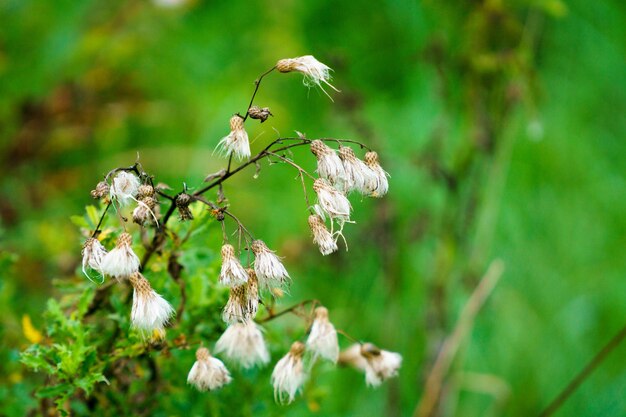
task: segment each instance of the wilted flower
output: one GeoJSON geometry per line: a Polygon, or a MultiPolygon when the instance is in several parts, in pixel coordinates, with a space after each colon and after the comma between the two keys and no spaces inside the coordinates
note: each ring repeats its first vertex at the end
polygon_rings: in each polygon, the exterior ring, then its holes
{"type": "Polygon", "coordinates": [[[297,341],[292,344],[289,353],[279,360],[274,369],[271,378],[271,382],[274,387],[275,398],[282,403],[289,403],[293,401],[297,392],[300,390],[306,379],[302,358],[305,350],[305,345],[297,341]]]}
{"type": "Polygon", "coordinates": [[[188,375],[187,382],[195,387],[200,391],[215,390],[231,382],[232,378],[222,361],[212,356],[207,348],[201,347],[196,352],[196,359],[188,375]]]}
{"type": "Polygon", "coordinates": [[[317,307],[315,310],[315,318],[311,327],[311,330],[306,343],[307,348],[316,356],[320,356],[336,364],[339,354],[339,350],[337,332],[328,317],[328,310],[324,307],[317,307]]]}
{"type": "Polygon", "coordinates": [[[304,84],[309,87],[314,86],[319,86],[328,96],[321,83],[323,82],[334,90],[339,91],[333,86],[329,82],[331,78],[330,74],[331,68],[320,62],[311,55],[308,55],[289,59],[282,59],[277,62],[276,66],[277,70],[283,73],[294,72],[294,71],[302,73],[304,76],[304,84]]]}
{"type": "Polygon", "coordinates": [[[131,172],[121,171],[114,178],[110,187],[110,195],[112,199],[117,201],[122,207],[135,200],[140,184],[139,178],[131,172]]]}
{"type": "Polygon", "coordinates": [[[235,255],[235,250],[233,246],[229,244],[224,244],[221,249],[222,265],[219,280],[221,284],[230,287],[245,284],[248,280],[248,275],[238,259],[235,255]]]}
{"type": "Polygon", "coordinates": [[[346,185],[348,179],[342,162],[336,151],[328,146],[320,140],[313,140],[310,146],[311,152],[316,156],[317,162],[317,171],[320,177],[327,179],[331,185],[336,185],[341,189],[347,188],[346,185]]]}
{"type": "Polygon", "coordinates": [[[314,181],[313,188],[317,195],[319,204],[331,219],[336,219],[341,224],[350,220],[351,205],[347,198],[340,192],[333,187],[324,178],[319,178],[314,181]]]}
{"type": "Polygon", "coordinates": [[[110,187],[108,183],[105,181],[101,181],[96,185],[96,189],[92,190],[90,194],[91,194],[92,198],[96,199],[100,199],[104,197],[109,195],[110,191],[110,187]]]}
{"type": "Polygon", "coordinates": [[[189,208],[189,204],[192,202],[192,198],[189,194],[181,193],[176,198],[175,203],[179,213],[180,220],[184,221],[189,220],[193,220],[193,216],[189,208]]]}
{"type": "Polygon", "coordinates": [[[133,222],[143,226],[145,222],[153,219],[157,224],[158,222],[155,212],[155,208],[157,207],[157,201],[154,197],[150,196],[144,196],[138,199],[138,204],[136,208],[132,211],[133,222]]]}
{"type": "Polygon", "coordinates": [[[241,323],[231,324],[217,341],[215,349],[216,353],[222,353],[229,359],[238,363],[244,368],[250,368],[256,365],[263,365],[268,363],[270,359],[268,351],[261,330],[258,325],[251,320],[241,323]]]}
{"type": "Polygon", "coordinates": [[[88,267],[102,274],[101,268],[101,264],[103,260],[107,253],[106,249],[104,247],[97,238],[92,237],[86,240],[83,246],[82,253],[83,258],[82,261],[82,270],[85,275],[90,278],[87,273],[86,268],[88,267]]]}
{"type": "Polygon", "coordinates": [[[249,158],[251,154],[248,136],[247,132],[245,131],[243,118],[238,115],[233,115],[230,120],[230,133],[219,142],[218,147],[225,156],[233,154],[238,159],[249,158]]]}
{"type": "Polygon", "coordinates": [[[267,247],[267,246],[262,240],[256,240],[251,243],[251,248],[255,256],[254,265],[254,269],[260,284],[262,287],[270,289],[274,287],[280,287],[287,283],[290,277],[287,271],[277,255],[267,247]]]}
{"type": "Polygon", "coordinates": [[[402,362],[402,356],[398,353],[382,350],[369,342],[364,344],[356,344],[347,349],[340,354],[339,361],[343,363],[349,364],[365,372],[366,376],[366,383],[371,386],[378,386],[387,379],[397,376],[400,367],[402,362]]]}
{"type": "Polygon", "coordinates": [[[138,257],[133,251],[131,247],[132,237],[129,233],[124,232],[119,237],[115,248],[105,255],[100,264],[100,269],[103,274],[118,278],[122,278],[127,277],[139,270],[140,262],[138,257]]]}
{"type": "Polygon", "coordinates": [[[231,287],[228,301],[222,313],[222,318],[225,322],[230,324],[247,321],[253,319],[256,315],[258,308],[258,286],[256,276],[253,269],[248,269],[248,279],[247,283],[242,285],[231,287]]]}
{"type": "Polygon", "coordinates": [[[346,190],[349,191],[355,190],[363,194],[369,194],[371,189],[376,187],[377,183],[377,177],[373,170],[368,167],[363,161],[357,158],[354,152],[350,147],[344,146],[339,146],[339,157],[342,160],[347,179],[347,185],[346,190]]]}
{"type": "Polygon", "coordinates": [[[130,282],[133,287],[133,303],[131,315],[131,320],[133,327],[146,331],[160,330],[164,327],[175,312],[171,305],[161,296],[153,290],[147,279],[140,272],[135,272],[129,277],[130,282]]]}
{"type": "Polygon", "coordinates": [[[318,245],[320,251],[323,255],[327,255],[334,252],[338,250],[338,248],[335,240],[331,234],[328,230],[322,218],[319,215],[315,214],[309,216],[308,221],[311,231],[313,235],[313,242],[318,245]]]}
{"type": "Polygon", "coordinates": [[[261,120],[261,124],[262,123],[267,120],[269,116],[273,116],[269,108],[267,107],[261,108],[257,106],[253,106],[248,110],[248,114],[250,118],[254,119],[261,120]]]}
{"type": "Polygon", "coordinates": [[[387,193],[388,189],[388,175],[382,168],[379,163],[378,155],[375,151],[371,151],[366,153],[364,159],[367,166],[372,170],[377,181],[370,186],[369,192],[372,197],[382,197],[387,193]]]}

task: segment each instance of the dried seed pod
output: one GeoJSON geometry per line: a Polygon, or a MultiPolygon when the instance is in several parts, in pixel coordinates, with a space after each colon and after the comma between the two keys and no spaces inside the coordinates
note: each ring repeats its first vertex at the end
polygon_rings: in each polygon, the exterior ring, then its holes
{"type": "Polygon", "coordinates": [[[96,199],[100,199],[109,195],[110,189],[110,188],[109,184],[105,181],[100,181],[96,186],[94,190],[92,190],[90,194],[91,194],[92,198],[96,199]]]}
{"type": "Polygon", "coordinates": [[[260,120],[261,120],[261,124],[262,123],[267,120],[269,116],[273,116],[273,115],[270,110],[269,107],[265,107],[261,108],[257,106],[252,106],[248,111],[248,116],[253,119],[260,120]]]}
{"type": "Polygon", "coordinates": [[[192,220],[193,216],[189,208],[189,204],[193,201],[191,195],[184,193],[182,193],[177,196],[175,201],[179,214],[180,220],[186,221],[187,220],[192,220]]]}

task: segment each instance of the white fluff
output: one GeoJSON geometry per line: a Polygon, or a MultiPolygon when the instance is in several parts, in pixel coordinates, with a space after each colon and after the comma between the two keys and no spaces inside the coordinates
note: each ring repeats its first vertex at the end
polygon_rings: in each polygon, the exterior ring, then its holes
{"type": "Polygon", "coordinates": [[[229,244],[224,244],[221,249],[222,261],[221,271],[219,277],[220,284],[231,287],[245,284],[248,280],[248,275],[238,259],[235,255],[235,251],[233,246],[229,244]]]}
{"type": "Polygon", "coordinates": [[[135,200],[140,184],[139,178],[130,172],[120,171],[113,180],[110,189],[110,195],[112,199],[117,201],[122,206],[124,206],[135,200]]]}
{"type": "Polygon", "coordinates": [[[348,180],[342,161],[334,149],[330,148],[320,140],[313,140],[311,143],[311,150],[317,159],[317,167],[316,171],[319,175],[321,177],[327,180],[331,185],[335,185],[341,189],[347,188],[346,187],[348,180]]]}
{"type": "Polygon", "coordinates": [[[198,360],[193,365],[188,375],[187,382],[195,387],[200,391],[214,390],[222,387],[232,381],[230,374],[223,362],[218,359],[211,356],[206,349],[200,348],[196,355],[198,360]]]}
{"type": "Polygon", "coordinates": [[[131,238],[128,233],[123,233],[118,240],[117,246],[104,256],[100,264],[100,270],[103,274],[118,278],[125,278],[138,271],[139,271],[140,261],[139,259],[130,246],[131,238]]]}
{"type": "Polygon", "coordinates": [[[238,363],[244,368],[250,368],[256,365],[263,365],[269,363],[270,357],[262,333],[257,324],[250,320],[243,323],[236,323],[229,326],[216,343],[215,351],[218,353],[222,352],[228,359],[238,363]]]}
{"type": "Polygon", "coordinates": [[[141,330],[150,331],[163,329],[175,312],[171,305],[161,296],[152,289],[149,293],[145,293],[140,290],[135,289],[133,293],[133,303],[131,315],[132,326],[141,330]]]}
{"type": "Polygon", "coordinates": [[[256,313],[258,306],[258,294],[256,297],[257,301],[249,300],[248,293],[246,286],[239,286],[231,288],[228,301],[223,311],[222,316],[223,321],[229,324],[233,324],[238,322],[242,322],[253,318],[256,313]]]}
{"type": "Polygon", "coordinates": [[[240,116],[236,115],[230,119],[230,133],[219,141],[217,149],[225,156],[234,155],[238,160],[250,158],[251,153],[248,135],[244,127],[243,120],[240,116]]]}
{"type": "Polygon", "coordinates": [[[90,279],[91,279],[86,270],[87,266],[88,267],[102,274],[101,265],[104,258],[107,254],[107,251],[97,238],[89,238],[85,243],[83,247],[82,253],[83,257],[82,262],[82,270],[85,275],[90,279]]]}
{"type": "Polygon", "coordinates": [[[316,86],[320,87],[325,94],[329,95],[324,89],[321,83],[325,84],[334,90],[339,91],[334,86],[329,83],[331,79],[330,72],[332,69],[319,61],[311,55],[308,55],[295,58],[280,60],[277,64],[277,68],[282,72],[287,72],[296,71],[302,73],[304,76],[303,84],[308,87],[316,86]]]}
{"type": "Polygon", "coordinates": [[[326,308],[322,307],[318,307],[316,310],[315,319],[313,322],[310,333],[307,339],[306,345],[309,351],[313,353],[315,357],[319,356],[328,360],[336,364],[339,354],[339,349],[337,333],[335,328],[328,318],[328,312],[326,308]]]}
{"type": "Polygon", "coordinates": [[[367,166],[363,161],[357,158],[354,152],[350,147],[340,146],[339,151],[339,155],[343,163],[344,170],[347,178],[347,191],[357,191],[362,194],[369,194],[371,189],[376,187],[378,180],[374,171],[367,166]]]}
{"type": "Polygon", "coordinates": [[[340,192],[331,186],[329,184],[325,179],[319,178],[314,181],[313,187],[317,194],[319,204],[332,220],[336,220],[340,223],[348,222],[350,219],[351,206],[349,200],[340,192]]]}
{"type": "Polygon", "coordinates": [[[260,240],[255,240],[251,246],[255,256],[254,265],[254,270],[261,286],[269,289],[282,286],[288,282],[290,278],[289,274],[277,255],[267,247],[265,243],[260,240]]]}
{"type": "Polygon", "coordinates": [[[366,152],[365,159],[365,163],[374,173],[373,180],[367,183],[366,188],[371,197],[383,197],[388,191],[389,186],[388,183],[388,178],[389,174],[383,170],[378,160],[378,155],[375,151],[366,152]]]}
{"type": "Polygon", "coordinates": [[[381,350],[379,355],[372,357],[367,360],[369,366],[366,366],[365,373],[366,371],[366,383],[371,386],[379,386],[383,381],[396,376],[401,365],[402,361],[402,356],[398,353],[381,350]]]}
{"type": "Polygon", "coordinates": [[[326,227],[323,220],[321,216],[317,215],[310,215],[308,220],[311,231],[313,235],[313,242],[318,245],[318,247],[322,255],[327,255],[334,252],[338,250],[338,247],[335,240],[332,235],[326,227]]]}
{"type": "Polygon", "coordinates": [[[370,386],[377,387],[384,381],[397,375],[402,362],[402,356],[398,353],[381,350],[369,343],[364,344],[355,344],[340,353],[340,362],[347,363],[358,369],[364,371],[366,376],[366,383],[370,386]]]}
{"type": "Polygon", "coordinates": [[[289,353],[278,361],[273,371],[271,378],[271,382],[274,388],[274,395],[276,400],[282,403],[290,403],[294,400],[295,396],[304,384],[306,377],[302,360],[302,351],[294,351],[300,349],[301,343],[295,342],[289,353]]]}

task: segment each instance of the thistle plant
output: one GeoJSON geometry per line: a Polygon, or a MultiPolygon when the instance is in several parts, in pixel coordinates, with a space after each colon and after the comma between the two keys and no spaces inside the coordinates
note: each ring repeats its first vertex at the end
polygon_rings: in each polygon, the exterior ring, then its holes
{"type": "Polygon", "coordinates": [[[48,374],[48,386],[39,394],[44,409],[52,398],[61,414],[68,414],[75,401],[84,401],[92,412],[99,407],[89,399],[113,390],[132,392],[133,379],[142,377],[125,371],[134,362],[147,362],[152,378],[158,380],[159,366],[168,367],[167,360],[179,352],[195,350],[195,362],[190,355],[187,383],[201,391],[213,391],[237,384],[237,374],[232,369],[260,368],[274,364],[270,379],[278,403],[291,403],[303,389],[312,367],[323,361],[351,366],[365,373],[367,385],[376,386],[398,373],[402,356],[359,340],[329,321],[333,313],[318,300],[306,300],[283,308],[291,286],[299,285],[286,266],[298,259],[284,259],[273,248],[277,243],[263,241],[235,213],[238,206],[225,195],[224,183],[254,166],[257,176],[265,162],[292,167],[300,184],[308,213],[303,210],[302,222],[310,225],[311,239],[323,257],[349,246],[342,233],[354,210],[349,194],[380,198],[388,192],[388,179],[375,151],[355,140],[333,138],[277,137],[256,154],[251,153],[246,124],[256,120],[263,124],[273,114],[269,108],[253,105],[263,78],[273,73],[302,73],[306,87],[330,87],[330,68],[310,56],[282,60],[255,80],[255,87],[246,112],[230,117],[228,134],[216,143],[216,154],[225,159],[225,168],[206,177],[203,184],[192,189],[185,184],[175,194],[140,163],[111,169],[90,193],[99,203],[99,207],[89,206],[87,218],[77,222],[85,235],[82,252],[82,272],[88,279],[81,291],[60,302],[52,300],[48,306],[49,334],[44,344],[31,346],[23,355],[24,364],[48,374]],[[301,338],[281,346],[269,346],[266,334],[271,323],[291,314],[301,319],[301,338]],[[209,260],[203,267],[197,255],[192,263],[186,253],[201,251],[198,237],[214,226],[222,233],[212,250],[220,254],[217,266],[209,260]],[[318,165],[314,173],[306,170],[292,156],[291,149],[308,146],[318,165]],[[273,363],[270,351],[278,351],[283,358],[273,363]],[[345,344],[347,349],[340,353],[340,344],[345,344]]]}

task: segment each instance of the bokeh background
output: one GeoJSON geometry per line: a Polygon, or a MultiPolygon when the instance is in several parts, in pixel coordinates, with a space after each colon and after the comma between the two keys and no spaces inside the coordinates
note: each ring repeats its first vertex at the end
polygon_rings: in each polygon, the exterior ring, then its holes
{"type": "MultiPolygon", "coordinates": [[[[38,406],[32,391],[46,382],[43,376],[24,369],[18,354],[32,343],[33,332],[45,332],[42,315],[47,299],[60,295],[54,283],[77,278],[81,236],[70,216],[82,216],[94,184],[112,167],[132,165],[138,154],[145,169],[178,190],[183,181],[193,188],[225,164],[212,153],[234,112],[244,112],[257,76],[281,58],[312,54],[335,69],[333,103],[316,89],[307,90],[297,75],[272,74],[263,83],[256,103],[270,107],[276,117],[248,128],[256,151],[280,134],[359,139],[377,149],[390,176],[390,194],[381,200],[353,198],[356,224],[345,227],[350,251],[323,258],[310,243],[300,185],[288,168],[266,166],[257,180],[252,169],[225,188],[233,210],[249,227],[283,255],[294,280],[290,301],[317,297],[329,307],[335,325],[405,357],[400,376],[377,389],[366,388],[362,375],[348,369],[322,368],[294,406],[274,406],[267,376],[247,381],[260,389],[239,393],[232,383],[229,415],[411,416],[423,393],[425,379],[442,344],[453,329],[462,307],[492,260],[502,259],[505,272],[464,341],[446,378],[437,416],[535,416],[626,322],[626,7],[623,1],[499,0],[445,2],[393,0],[380,2],[279,0],[274,2],[5,0],[0,3],[0,334],[0,415],[23,416],[38,406]]],[[[619,347],[561,408],[559,416],[626,416],[626,345],[619,347]]],[[[215,394],[190,395],[182,374],[175,392],[153,393],[160,403],[153,415],[185,415],[215,402],[215,394]]],[[[312,167],[307,149],[293,153],[312,167]]],[[[206,406],[206,414],[218,415],[220,407],[206,406]]],[[[183,374],[191,363],[180,363],[183,374]]]]}

